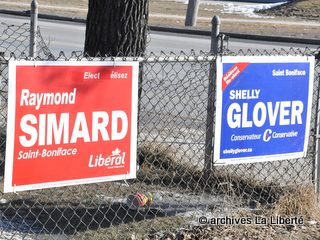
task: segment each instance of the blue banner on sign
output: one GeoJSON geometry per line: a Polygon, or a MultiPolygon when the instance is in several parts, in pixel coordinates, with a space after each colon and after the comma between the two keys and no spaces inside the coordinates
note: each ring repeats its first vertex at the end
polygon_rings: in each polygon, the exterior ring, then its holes
{"type": "Polygon", "coordinates": [[[217,81],[217,109],[216,134],[215,147],[215,161],[226,164],[295,158],[303,156],[306,152],[310,122],[312,83],[313,73],[311,69],[312,61],[304,59],[295,61],[296,57],[290,58],[289,62],[284,58],[279,62],[274,62],[274,58],[258,57],[249,57],[233,58],[229,57],[227,62],[222,61],[218,67],[219,72],[217,81]]]}

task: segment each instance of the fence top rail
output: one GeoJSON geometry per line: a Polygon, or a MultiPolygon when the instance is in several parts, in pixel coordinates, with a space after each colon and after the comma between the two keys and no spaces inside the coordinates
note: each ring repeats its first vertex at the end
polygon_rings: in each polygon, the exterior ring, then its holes
{"type": "MultiPolygon", "coordinates": [[[[145,57],[147,58],[141,57],[101,57],[91,58],[83,57],[80,61],[112,61],[116,62],[123,61],[136,61],[144,63],[149,63],[170,62],[203,62],[212,61],[216,59],[216,56],[210,55],[208,56],[175,56],[145,57]]],[[[79,61],[79,60],[79,58],[71,58],[67,60],[70,61],[79,61]]],[[[56,60],[59,61],[59,59],[56,60]]]]}
{"type": "Polygon", "coordinates": [[[172,53],[149,53],[148,55],[139,57],[127,56],[115,56],[111,57],[105,56],[99,56],[93,57],[87,56],[81,51],[76,51],[72,52],[69,56],[62,52],[57,55],[50,54],[44,57],[31,58],[27,54],[23,53],[17,55],[13,53],[0,52],[0,61],[18,60],[39,61],[112,61],[116,62],[123,61],[137,61],[143,63],[156,63],[179,62],[210,62],[216,60],[217,56],[260,56],[264,55],[273,56],[294,56],[298,55],[309,56],[316,56],[317,60],[319,57],[320,49],[314,50],[306,48],[302,51],[295,51],[289,50],[288,52],[280,51],[271,51],[268,55],[265,51],[251,52],[252,51],[244,52],[241,50],[237,53],[229,52],[231,53],[217,54],[219,55],[203,52],[196,53],[192,51],[190,53],[180,52],[179,54],[171,52],[172,53]]]}
{"type": "Polygon", "coordinates": [[[215,60],[217,56],[215,55],[199,55],[189,56],[185,55],[177,56],[172,55],[170,56],[159,56],[137,57],[96,57],[78,56],[74,56],[68,57],[64,55],[59,55],[58,57],[50,56],[46,59],[37,57],[36,58],[32,58],[25,56],[16,56],[12,54],[9,56],[0,53],[0,60],[5,61],[14,60],[37,61],[112,61],[116,62],[125,61],[137,61],[143,63],[153,63],[176,62],[209,62],[215,60]]]}

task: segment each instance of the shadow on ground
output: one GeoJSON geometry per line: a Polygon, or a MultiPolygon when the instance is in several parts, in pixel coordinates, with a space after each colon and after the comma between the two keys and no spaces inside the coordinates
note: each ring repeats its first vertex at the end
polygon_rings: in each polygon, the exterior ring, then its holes
{"type": "MultiPolygon", "coordinates": [[[[67,206],[63,207],[51,206],[46,203],[37,202],[25,200],[15,200],[0,206],[1,216],[1,230],[16,231],[33,234],[62,234],[71,235],[89,230],[95,230],[99,228],[106,228],[122,224],[160,217],[168,216],[168,214],[154,208],[148,208],[140,210],[132,210],[122,203],[101,204],[95,207],[89,207],[78,205],[74,205],[71,203],[67,206]]],[[[172,211],[169,215],[174,215],[178,213],[178,211],[172,211]]]]}

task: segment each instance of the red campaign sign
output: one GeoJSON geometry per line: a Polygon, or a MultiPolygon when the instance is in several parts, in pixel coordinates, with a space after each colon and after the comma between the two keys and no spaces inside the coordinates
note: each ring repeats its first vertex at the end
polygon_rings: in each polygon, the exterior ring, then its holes
{"type": "Polygon", "coordinates": [[[137,109],[138,87],[138,62],[49,62],[9,61],[8,116],[4,192],[9,192],[108,181],[136,178],[137,109]]]}

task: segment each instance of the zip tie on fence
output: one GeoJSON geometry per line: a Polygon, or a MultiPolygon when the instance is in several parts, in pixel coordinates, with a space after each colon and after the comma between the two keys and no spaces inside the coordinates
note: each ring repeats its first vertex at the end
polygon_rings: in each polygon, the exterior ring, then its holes
{"type": "Polygon", "coordinates": [[[127,181],[128,180],[124,179],[124,182],[127,187],[131,187],[130,186],[127,181]]]}
{"type": "Polygon", "coordinates": [[[127,187],[131,187],[130,186],[127,181],[127,178],[126,178],[128,174],[128,170],[127,173],[126,172],[124,182],[127,187]]]}

